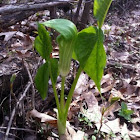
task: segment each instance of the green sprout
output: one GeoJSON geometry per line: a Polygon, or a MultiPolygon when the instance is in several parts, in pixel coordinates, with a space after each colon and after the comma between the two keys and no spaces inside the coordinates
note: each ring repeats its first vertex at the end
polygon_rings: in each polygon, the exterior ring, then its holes
{"type": "Polygon", "coordinates": [[[128,110],[127,103],[126,105],[123,101],[121,104],[121,111],[120,109],[118,115],[123,117],[124,118],[129,121],[131,121],[131,115],[132,115],[134,111],[132,110],[128,110]]]}

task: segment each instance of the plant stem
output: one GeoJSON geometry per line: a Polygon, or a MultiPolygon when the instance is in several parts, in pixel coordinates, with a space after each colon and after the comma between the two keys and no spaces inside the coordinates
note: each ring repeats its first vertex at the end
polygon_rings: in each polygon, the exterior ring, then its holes
{"type": "Polygon", "coordinates": [[[71,102],[74,91],[78,80],[81,73],[83,69],[81,68],[83,67],[79,67],[78,71],[76,75],[76,78],[75,78],[71,88],[68,95],[65,107],[65,116],[67,117],[68,110],[71,102]]]}
{"type": "Polygon", "coordinates": [[[64,87],[65,81],[65,77],[62,76],[61,90],[60,99],[60,107],[62,112],[64,109],[64,105],[65,107],[64,102],[64,87]]]}
{"type": "MultiPolygon", "coordinates": [[[[60,114],[61,113],[60,104],[59,103],[58,95],[56,90],[55,84],[52,82],[52,87],[53,87],[54,95],[56,101],[56,105],[57,105],[58,113],[60,114]]],[[[51,78],[52,79],[52,78],[51,78]]],[[[52,80],[51,81],[52,81],[52,80]]]]}
{"type": "Polygon", "coordinates": [[[54,95],[57,107],[59,115],[60,113],[61,115],[61,112],[59,100],[58,95],[56,90],[55,83],[54,83],[51,71],[51,66],[49,62],[49,68],[50,76],[52,84],[54,95]]]}
{"type": "Polygon", "coordinates": [[[104,113],[102,111],[101,121],[100,119],[100,124],[101,124],[97,134],[97,139],[99,137],[100,133],[103,123],[103,119],[104,113]]]}

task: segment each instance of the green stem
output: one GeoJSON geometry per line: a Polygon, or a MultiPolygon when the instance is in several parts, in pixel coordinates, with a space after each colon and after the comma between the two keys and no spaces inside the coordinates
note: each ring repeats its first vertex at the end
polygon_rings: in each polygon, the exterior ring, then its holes
{"type": "MultiPolygon", "coordinates": [[[[52,82],[52,87],[53,87],[54,95],[55,96],[56,104],[57,105],[58,113],[60,114],[61,113],[60,104],[59,103],[58,95],[56,90],[55,84],[52,82]]],[[[52,78],[51,78],[52,79],[52,78]]],[[[52,81],[52,80],[51,81],[52,81]]]]}
{"type": "Polygon", "coordinates": [[[59,100],[58,95],[56,90],[55,83],[54,83],[51,71],[51,64],[49,67],[50,76],[52,84],[54,95],[57,107],[59,115],[60,113],[61,115],[61,112],[59,100]]]}
{"type": "Polygon", "coordinates": [[[62,135],[64,135],[66,131],[66,122],[64,114],[61,114],[61,116],[58,115],[57,119],[57,123],[58,127],[59,136],[62,135]]]}
{"type": "Polygon", "coordinates": [[[71,102],[74,91],[78,80],[81,73],[83,69],[82,68],[81,66],[78,70],[77,75],[76,73],[76,78],[75,78],[71,88],[68,95],[65,107],[65,116],[67,117],[68,110],[71,102]]]}
{"type": "Polygon", "coordinates": [[[64,105],[65,107],[64,102],[64,87],[65,81],[65,77],[62,76],[61,90],[60,99],[60,107],[62,112],[64,109],[64,105]]]}

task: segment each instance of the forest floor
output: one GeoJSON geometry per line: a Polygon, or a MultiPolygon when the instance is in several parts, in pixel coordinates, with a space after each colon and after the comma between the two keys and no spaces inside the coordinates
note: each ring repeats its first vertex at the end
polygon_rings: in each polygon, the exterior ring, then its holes
{"type": "MultiPolygon", "coordinates": [[[[104,99],[102,99],[93,81],[83,72],[80,76],[73,96],[73,100],[70,106],[67,122],[70,123],[73,130],[72,135],[75,135],[75,139],[80,140],[86,139],[90,140],[140,140],[140,4],[135,7],[123,13],[121,10],[110,10],[107,17],[103,28],[105,35],[105,40],[104,45],[107,56],[107,62],[101,84],[101,92],[104,99]],[[110,101],[112,97],[117,97],[120,99],[111,105],[110,101]],[[103,115],[103,108],[107,108],[106,112],[103,115]]],[[[0,38],[0,140],[4,138],[6,131],[8,134],[10,140],[35,140],[44,139],[53,140],[58,138],[56,123],[56,113],[54,110],[56,107],[52,90],[51,83],[49,83],[49,90],[48,97],[43,101],[34,86],[33,80],[37,70],[42,61],[36,52],[33,47],[33,42],[35,38],[37,29],[36,22],[42,20],[46,20],[48,12],[44,11],[36,14],[21,22],[6,29],[1,29],[0,38]],[[14,73],[16,76],[15,80],[10,80],[14,73]],[[41,122],[44,118],[48,124],[41,122]],[[36,110],[32,110],[34,106],[36,110]]],[[[73,80],[78,64],[74,61],[72,61],[71,70],[66,82],[66,94],[69,89],[73,80]]],[[[58,47],[54,44],[54,50],[52,56],[58,58],[58,47]]],[[[57,81],[57,89],[60,90],[61,82],[60,76],[57,81]]]]}

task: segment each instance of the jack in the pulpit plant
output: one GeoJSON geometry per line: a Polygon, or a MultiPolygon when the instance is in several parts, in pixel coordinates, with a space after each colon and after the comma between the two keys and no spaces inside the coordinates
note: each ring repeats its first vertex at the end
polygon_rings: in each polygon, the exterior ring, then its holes
{"type": "Polygon", "coordinates": [[[78,32],[76,26],[71,21],[64,19],[55,19],[44,22],[38,25],[38,35],[35,40],[34,44],[37,51],[44,60],[45,58],[45,62],[38,70],[35,79],[36,88],[38,89],[42,98],[45,99],[47,94],[48,88],[48,82],[50,78],[52,83],[56,103],[58,111],[57,119],[59,136],[65,135],[66,129],[66,123],[68,111],[72,98],[73,93],[77,82],[81,72],[84,70],[95,83],[100,92],[100,82],[103,74],[103,70],[106,64],[106,54],[103,45],[104,36],[103,32],[101,28],[102,26],[108,10],[112,1],[113,0],[94,0],[94,15],[97,20],[98,25],[97,27],[91,26],[82,30],[82,31],[78,32]],[[70,69],[70,65],[72,57],[79,61],[80,65],[75,78],[73,82],[66,101],[65,102],[64,95],[64,90],[65,78],[68,74],[70,69]],[[59,33],[59,34],[56,40],[58,44],[59,48],[59,60],[50,57],[52,51],[52,47],[51,38],[48,31],[45,28],[45,26],[53,29],[59,33]],[[57,78],[60,73],[62,79],[60,99],[58,97],[57,91],[55,87],[57,78]]]}

